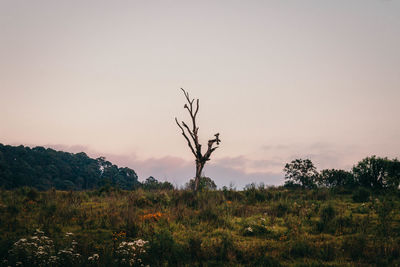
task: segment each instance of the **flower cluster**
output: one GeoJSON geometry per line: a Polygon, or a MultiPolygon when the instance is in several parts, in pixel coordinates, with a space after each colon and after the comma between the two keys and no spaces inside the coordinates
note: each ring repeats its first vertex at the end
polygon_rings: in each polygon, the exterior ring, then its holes
{"type": "Polygon", "coordinates": [[[125,242],[125,241],[120,243],[115,252],[117,258],[115,261],[119,264],[123,266],[145,266],[142,257],[146,252],[146,246],[148,242],[141,239],[139,239],[132,242],[125,242]]]}
{"type": "Polygon", "coordinates": [[[28,202],[26,203],[28,206],[32,206],[36,204],[36,202],[32,200],[28,200],[30,201],[26,201],[28,202]]]}
{"type": "Polygon", "coordinates": [[[253,233],[253,231],[252,227],[248,226],[250,227],[245,228],[245,232],[249,233],[253,233]]]}
{"type": "MultiPolygon", "coordinates": [[[[79,264],[82,260],[82,256],[78,253],[76,248],[78,244],[75,240],[72,240],[71,245],[67,248],[60,250],[59,251],[57,254],[58,262],[63,266],[71,265],[75,265],[79,264]]],[[[69,234],[73,234],[71,233],[66,233],[69,234]]]]}
{"type": "Polygon", "coordinates": [[[163,215],[161,212],[157,212],[155,213],[150,213],[142,216],[143,220],[154,220],[156,221],[160,219],[163,215]]]}
{"type": "Polygon", "coordinates": [[[97,254],[93,254],[92,256],[88,257],[88,261],[91,263],[98,263],[99,259],[99,255],[97,254]]]}
{"type": "Polygon", "coordinates": [[[125,231],[122,231],[118,232],[114,232],[113,235],[113,240],[116,241],[119,239],[121,239],[126,237],[126,233],[125,231]]]}
{"type": "MultiPolygon", "coordinates": [[[[82,257],[76,250],[77,244],[76,240],[72,240],[71,245],[67,248],[60,250],[56,253],[53,242],[50,238],[44,235],[44,232],[37,229],[34,235],[28,238],[22,238],[13,244],[12,248],[8,251],[9,257],[2,263],[7,266],[11,265],[20,266],[59,266],[76,265],[81,263],[82,257]]],[[[74,233],[66,233],[65,237],[71,237],[74,233]]]]}
{"type": "Polygon", "coordinates": [[[37,229],[34,236],[27,238],[22,238],[13,244],[12,248],[8,252],[9,256],[8,261],[7,259],[8,264],[12,264],[26,266],[26,265],[45,266],[53,265],[57,262],[57,258],[54,254],[54,245],[52,240],[46,236],[45,236],[43,232],[37,229]]]}

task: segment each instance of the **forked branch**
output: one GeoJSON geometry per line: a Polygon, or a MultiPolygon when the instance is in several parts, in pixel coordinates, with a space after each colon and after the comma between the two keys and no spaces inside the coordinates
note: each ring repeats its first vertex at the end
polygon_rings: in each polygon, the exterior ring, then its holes
{"type": "Polygon", "coordinates": [[[175,120],[179,128],[181,129],[182,133],[182,134],[187,141],[188,142],[188,146],[189,146],[193,154],[196,156],[196,154],[195,150],[194,150],[190,140],[187,136],[184,129],[182,127],[179,123],[176,117],[175,116],[175,120]]]}

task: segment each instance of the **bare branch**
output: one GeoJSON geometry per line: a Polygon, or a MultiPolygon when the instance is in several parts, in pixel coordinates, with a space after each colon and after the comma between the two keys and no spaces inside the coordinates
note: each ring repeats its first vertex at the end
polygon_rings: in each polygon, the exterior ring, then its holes
{"type": "Polygon", "coordinates": [[[194,114],[194,116],[195,118],[197,114],[199,109],[199,99],[197,99],[196,104],[196,110],[194,114]]]}
{"type": "Polygon", "coordinates": [[[195,134],[190,130],[187,124],[183,121],[182,120],[182,124],[186,129],[192,138],[195,146],[197,147],[197,143],[195,134]]]}
{"type": "Polygon", "coordinates": [[[214,143],[217,143],[218,146],[221,141],[219,138],[219,133],[218,133],[214,135],[215,137],[214,139],[210,139],[208,142],[208,147],[207,151],[204,155],[204,160],[207,161],[208,161],[211,155],[218,147],[219,146],[213,147],[214,143]]]}
{"type": "Polygon", "coordinates": [[[182,134],[187,141],[188,143],[188,145],[190,148],[195,157],[197,157],[195,150],[194,150],[192,145],[189,139],[185,133],[184,128],[182,128],[182,127],[179,123],[176,117],[175,116],[175,120],[179,128],[181,129],[182,133],[182,134]]]}
{"type": "Polygon", "coordinates": [[[182,88],[181,89],[183,92],[186,98],[188,103],[189,103],[190,107],[190,113],[192,109],[192,105],[194,101],[194,99],[190,100],[189,93],[187,92],[182,88]]]}
{"type": "Polygon", "coordinates": [[[218,146],[213,148],[212,148],[207,151],[204,156],[204,161],[209,161],[210,159],[211,154],[218,148],[218,146]]]}

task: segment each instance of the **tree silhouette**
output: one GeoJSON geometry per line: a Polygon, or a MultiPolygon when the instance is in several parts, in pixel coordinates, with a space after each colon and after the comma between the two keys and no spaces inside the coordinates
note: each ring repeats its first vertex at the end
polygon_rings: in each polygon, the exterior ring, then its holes
{"type": "Polygon", "coordinates": [[[291,163],[287,163],[284,168],[285,176],[285,180],[288,180],[284,183],[288,186],[293,185],[299,185],[304,188],[314,188],[316,179],[318,177],[318,173],[315,167],[310,159],[294,159],[291,163]]]}
{"type": "Polygon", "coordinates": [[[211,154],[217,149],[221,141],[219,138],[219,133],[214,134],[214,139],[208,140],[207,150],[203,155],[201,150],[202,146],[199,142],[198,133],[199,128],[196,123],[196,117],[198,113],[199,109],[199,99],[194,99],[190,99],[188,92],[181,88],[187,101],[188,102],[184,105],[184,109],[187,109],[191,118],[192,126],[191,128],[183,121],[179,123],[177,118],[175,117],[176,123],[181,130],[183,135],[186,140],[191,151],[195,157],[196,169],[195,184],[194,189],[196,192],[199,188],[199,183],[203,168],[205,164],[210,158],[211,154]]]}

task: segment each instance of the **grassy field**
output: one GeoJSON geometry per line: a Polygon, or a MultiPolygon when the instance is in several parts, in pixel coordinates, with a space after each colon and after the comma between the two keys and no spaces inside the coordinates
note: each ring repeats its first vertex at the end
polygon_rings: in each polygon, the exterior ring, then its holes
{"type": "Polygon", "coordinates": [[[320,189],[307,190],[302,189],[268,188],[250,187],[245,191],[228,190],[194,192],[183,190],[157,191],[123,191],[109,188],[93,191],[68,192],[51,190],[43,193],[26,187],[12,191],[0,191],[0,258],[4,266],[27,265],[50,266],[201,266],[400,266],[400,196],[398,192],[373,194],[366,190],[358,189],[353,191],[320,189]]]}

